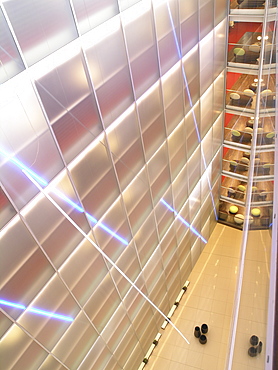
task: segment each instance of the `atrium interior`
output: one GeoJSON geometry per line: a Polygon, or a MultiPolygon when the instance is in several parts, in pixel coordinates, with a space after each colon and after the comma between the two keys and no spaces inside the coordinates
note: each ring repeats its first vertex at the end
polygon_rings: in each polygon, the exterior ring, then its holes
{"type": "Polygon", "coordinates": [[[0,202],[1,206],[0,231],[0,350],[1,366],[6,370],[213,370],[273,370],[277,368],[278,326],[276,311],[278,178],[277,97],[277,0],[0,0],[0,202]],[[206,328],[199,337],[196,333],[203,323],[206,328]]]}

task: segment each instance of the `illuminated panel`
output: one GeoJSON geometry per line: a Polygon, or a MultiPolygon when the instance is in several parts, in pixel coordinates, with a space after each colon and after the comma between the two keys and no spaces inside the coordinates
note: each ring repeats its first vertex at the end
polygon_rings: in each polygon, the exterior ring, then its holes
{"type": "MultiPolygon", "coordinates": [[[[112,230],[107,226],[101,222],[100,222],[81,207],[70,199],[65,195],[57,189],[51,188],[50,190],[77,210],[80,212],[84,212],[88,219],[94,223],[112,236],[122,242],[123,244],[128,245],[128,242],[112,230]]],[[[42,185],[47,186],[48,184],[44,179],[31,170],[20,161],[14,157],[11,156],[6,153],[2,150],[0,148],[0,152],[4,155],[12,162],[18,166],[20,168],[28,173],[32,178],[36,180],[42,185]]]]}
{"type": "Polygon", "coordinates": [[[41,315],[56,319],[58,319],[71,322],[73,319],[72,317],[54,313],[37,308],[32,307],[28,308],[27,309],[24,305],[0,299],[0,304],[3,305],[12,307],[16,308],[41,315]]]}
{"type": "Polygon", "coordinates": [[[172,211],[177,218],[184,224],[196,235],[205,243],[207,243],[207,240],[191,225],[176,212],[164,199],[161,199],[161,201],[168,209],[172,211]]]}

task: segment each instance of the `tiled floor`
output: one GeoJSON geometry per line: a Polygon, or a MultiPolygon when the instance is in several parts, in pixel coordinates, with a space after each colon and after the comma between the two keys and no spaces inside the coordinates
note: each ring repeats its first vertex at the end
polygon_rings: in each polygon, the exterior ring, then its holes
{"type": "MultiPolygon", "coordinates": [[[[226,359],[229,352],[229,341],[231,332],[230,328],[234,303],[236,285],[238,274],[242,231],[219,224],[218,223],[209,241],[188,279],[190,284],[171,320],[191,343],[189,344],[169,325],[161,332],[163,334],[148,363],[144,369],[149,370],[195,370],[199,369],[210,370],[224,370],[226,366],[226,359]],[[207,323],[209,327],[206,344],[202,346],[193,334],[195,326],[199,326],[203,323],[207,323]]],[[[263,341],[265,337],[266,319],[265,311],[267,299],[263,295],[267,294],[268,276],[267,272],[268,266],[268,248],[265,243],[269,242],[268,231],[252,231],[248,242],[246,268],[243,283],[244,298],[240,307],[238,329],[235,344],[235,352],[234,357],[235,361],[234,370],[264,369],[264,353],[254,358],[249,357],[247,353],[249,346],[248,342],[251,334],[258,334],[263,341]],[[258,247],[253,246],[257,243],[258,247]]]]}

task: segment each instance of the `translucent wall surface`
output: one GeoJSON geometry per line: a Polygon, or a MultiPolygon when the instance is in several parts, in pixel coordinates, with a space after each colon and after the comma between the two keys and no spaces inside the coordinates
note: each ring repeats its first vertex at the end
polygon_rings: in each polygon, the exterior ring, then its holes
{"type": "Polygon", "coordinates": [[[1,44],[2,61],[0,95],[1,137],[1,190],[1,298],[1,365],[6,369],[108,369],[137,369],[164,320],[161,313],[167,314],[201,252],[215,225],[220,190],[224,71],[226,62],[224,52],[227,9],[215,1],[188,2],[175,0],[165,1],[111,1],[24,0],[20,1],[2,1],[1,44]]]}

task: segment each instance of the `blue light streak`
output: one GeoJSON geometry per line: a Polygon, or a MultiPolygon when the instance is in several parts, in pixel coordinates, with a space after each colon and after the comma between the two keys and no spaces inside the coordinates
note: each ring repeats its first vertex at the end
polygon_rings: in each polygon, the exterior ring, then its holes
{"type": "Polygon", "coordinates": [[[23,310],[27,308],[24,305],[8,301],[0,299],[0,304],[2,304],[8,306],[15,307],[13,308],[23,309],[23,310]]]}
{"type": "MultiPolygon", "coordinates": [[[[174,36],[176,47],[179,58],[182,60],[182,54],[181,49],[179,45],[177,36],[169,4],[168,0],[167,2],[167,6],[170,20],[173,32],[173,36],[174,36]]],[[[184,68],[182,63],[182,72],[186,90],[189,101],[190,107],[193,108],[193,104],[189,88],[187,79],[184,68]]],[[[207,177],[208,185],[210,189],[210,195],[216,220],[218,220],[218,217],[214,200],[212,193],[212,187],[209,179],[207,175],[207,177]]],[[[201,143],[201,138],[194,109],[192,109],[192,114],[195,127],[195,130],[198,138],[198,142],[201,143]]],[[[203,151],[202,146],[201,147],[201,153],[203,162],[206,169],[207,169],[207,165],[203,151]]]]}
{"type": "Polygon", "coordinates": [[[207,241],[196,229],[183,218],[179,215],[177,211],[173,208],[163,199],[161,199],[161,202],[171,211],[172,211],[177,218],[178,219],[184,224],[196,235],[205,243],[207,243],[207,241]]]}
{"type": "Polygon", "coordinates": [[[14,156],[10,155],[1,149],[0,148],[0,153],[4,155],[10,161],[17,165],[19,168],[24,170],[27,172],[42,185],[46,186],[47,185],[48,185],[47,181],[33,171],[20,161],[16,158],[14,156]]]}
{"type": "MultiPolygon", "coordinates": [[[[58,190],[54,188],[49,189],[54,193],[60,198],[65,201],[75,209],[80,212],[85,214],[88,218],[91,221],[113,237],[118,240],[125,245],[128,245],[128,241],[123,238],[107,226],[101,222],[100,222],[95,218],[87,212],[80,206],[73,201],[64,194],[58,190]]],[[[4,155],[10,161],[17,165],[19,168],[25,171],[34,179],[41,185],[46,186],[50,184],[40,176],[30,169],[20,161],[16,158],[10,155],[1,149],[0,148],[0,153],[4,155]]]]}
{"type": "Polygon", "coordinates": [[[37,308],[32,307],[28,308],[25,306],[24,305],[13,302],[0,299],[0,304],[3,305],[12,307],[34,313],[52,318],[70,322],[74,321],[72,317],[54,313],[49,311],[47,311],[37,308]]]}

